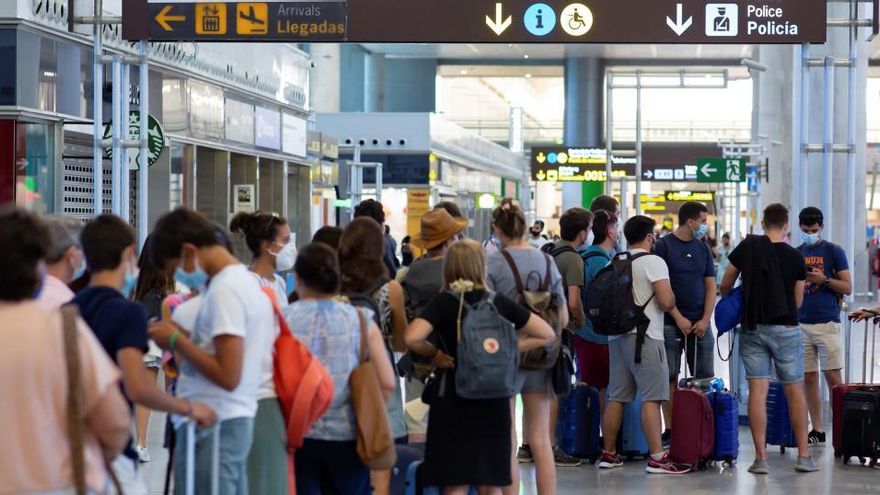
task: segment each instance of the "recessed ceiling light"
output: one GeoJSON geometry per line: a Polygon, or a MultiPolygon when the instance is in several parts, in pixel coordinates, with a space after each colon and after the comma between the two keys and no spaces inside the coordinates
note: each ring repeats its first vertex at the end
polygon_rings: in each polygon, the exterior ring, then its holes
{"type": "Polygon", "coordinates": [[[524,54],[523,57],[525,59],[529,59],[529,55],[528,54],[524,54]]]}
{"type": "Polygon", "coordinates": [[[468,70],[464,69],[461,69],[460,72],[461,75],[466,75],[468,74],[468,70]]]}
{"type": "Polygon", "coordinates": [[[531,73],[527,73],[523,76],[527,79],[529,79],[533,76],[532,75],[531,73]]]}

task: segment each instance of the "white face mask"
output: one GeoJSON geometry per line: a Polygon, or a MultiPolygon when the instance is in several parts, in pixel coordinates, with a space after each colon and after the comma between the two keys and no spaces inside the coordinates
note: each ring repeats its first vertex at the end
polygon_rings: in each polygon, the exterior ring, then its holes
{"type": "Polygon", "coordinates": [[[281,250],[276,253],[268,252],[276,257],[276,270],[282,272],[288,271],[293,269],[297,255],[297,249],[293,242],[290,242],[283,246],[281,250]]]}

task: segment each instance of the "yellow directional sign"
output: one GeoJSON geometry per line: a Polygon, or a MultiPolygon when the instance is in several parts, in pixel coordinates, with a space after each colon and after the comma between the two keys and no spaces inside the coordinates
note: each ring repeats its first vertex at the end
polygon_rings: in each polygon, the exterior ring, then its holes
{"type": "Polygon", "coordinates": [[[166,5],[155,18],[156,22],[166,31],[170,32],[173,31],[173,27],[168,22],[182,22],[186,21],[186,16],[182,15],[170,15],[174,5],[166,5]]]}
{"type": "Polygon", "coordinates": [[[227,32],[227,5],[224,3],[200,3],[195,6],[195,33],[201,35],[225,35],[227,32]]]}
{"type": "Polygon", "coordinates": [[[237,3],[236,32],[243,35],[258,35],[267,34],[269,29],[269,15],[267,3],[237,3]]]}

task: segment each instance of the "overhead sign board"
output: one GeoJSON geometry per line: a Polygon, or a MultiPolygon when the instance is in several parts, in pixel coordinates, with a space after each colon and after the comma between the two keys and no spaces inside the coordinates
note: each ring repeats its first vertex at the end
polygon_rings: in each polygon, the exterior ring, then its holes
{"type": "Polygon", "coordinates": [[[284,2],[274,1],[252,2],[207,2],[196,0],[183,2],[175,0],[156,1],[150,0],[123,0],[123,38],[128,39],[145,39],[157,41],[259,41],[310,42],[323,41],[334,42],[345,41],[346,23],[346,2],[322,1],[294,1],[284,2]]]}
{"type": "Polygon", "coordinates": [[[689,43],[714,44],[823,43],[826,38],[826,0],[732,0],[708,3],[703,0],[353,0],[348,0],[349,42],[428,42],[579,43],[689,43]],[[388,12],[394,12],[393,28],[389,26],[388,12]]]}
{"type": "MultiPolygon", "coordinates": [[[[533,147],[531,154],[531,170],[532,180],[538,182],[601,182],[606,180],[606,150],[593,148],[556,146],[558,147],[533,147]]],[[[721,151],[715,144],[709,143],[704,144],[698,143],[681,144],[677,143],[646,143],[643,148],[643,158],[641,180],[646,181],[673,182],[698,182],[697,157],[704,156],[720,155],[721,151]]],[[[624,177],[635,178],[636,158],[615,156],[612,161],[612,179],[624,177]]]]}
{"type": "Polygon", "coordinates": [[[390,0],[307,1],[217,2],[193,0],[123,0],[123,38],[128,39],[171,40],[319,41],[446,43],[566,43],[781,44],[824,43],[826,39],[826,0],[732,0],[708,3],[703,0],[390,0]]]}
{"type": "MultiPolygon", "coordinates": [[[[537,182],[604,182],[606,178],[607,151],[603,149],[575,147],[534,147],[532,151],[531,167],[533,180],[537,182]]],[[[632,176],[635,170],[635,158],[612,157],[612,178],[632,176]]]]}
{"type": "Polygon", "coordinates": [[[697,160],[696,168],[698,172],[697,181],[701,183],[729,183],[744,182],[746,178],[746,164],[744,160],[740,159],[710,158],[701,158],[697,160]]]}

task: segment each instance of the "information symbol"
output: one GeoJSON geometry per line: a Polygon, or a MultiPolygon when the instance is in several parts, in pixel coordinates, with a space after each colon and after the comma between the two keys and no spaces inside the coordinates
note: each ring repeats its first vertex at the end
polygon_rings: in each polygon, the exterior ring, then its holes
{"type": "Polygon", "coordinates": [[[523,22],[528,32],[535,36],[544,36],[552,32],[556,25],[556,15],[552,8],[548,5],[543,3],[537,3],[530,6],[525,12],[523,22]]]}

